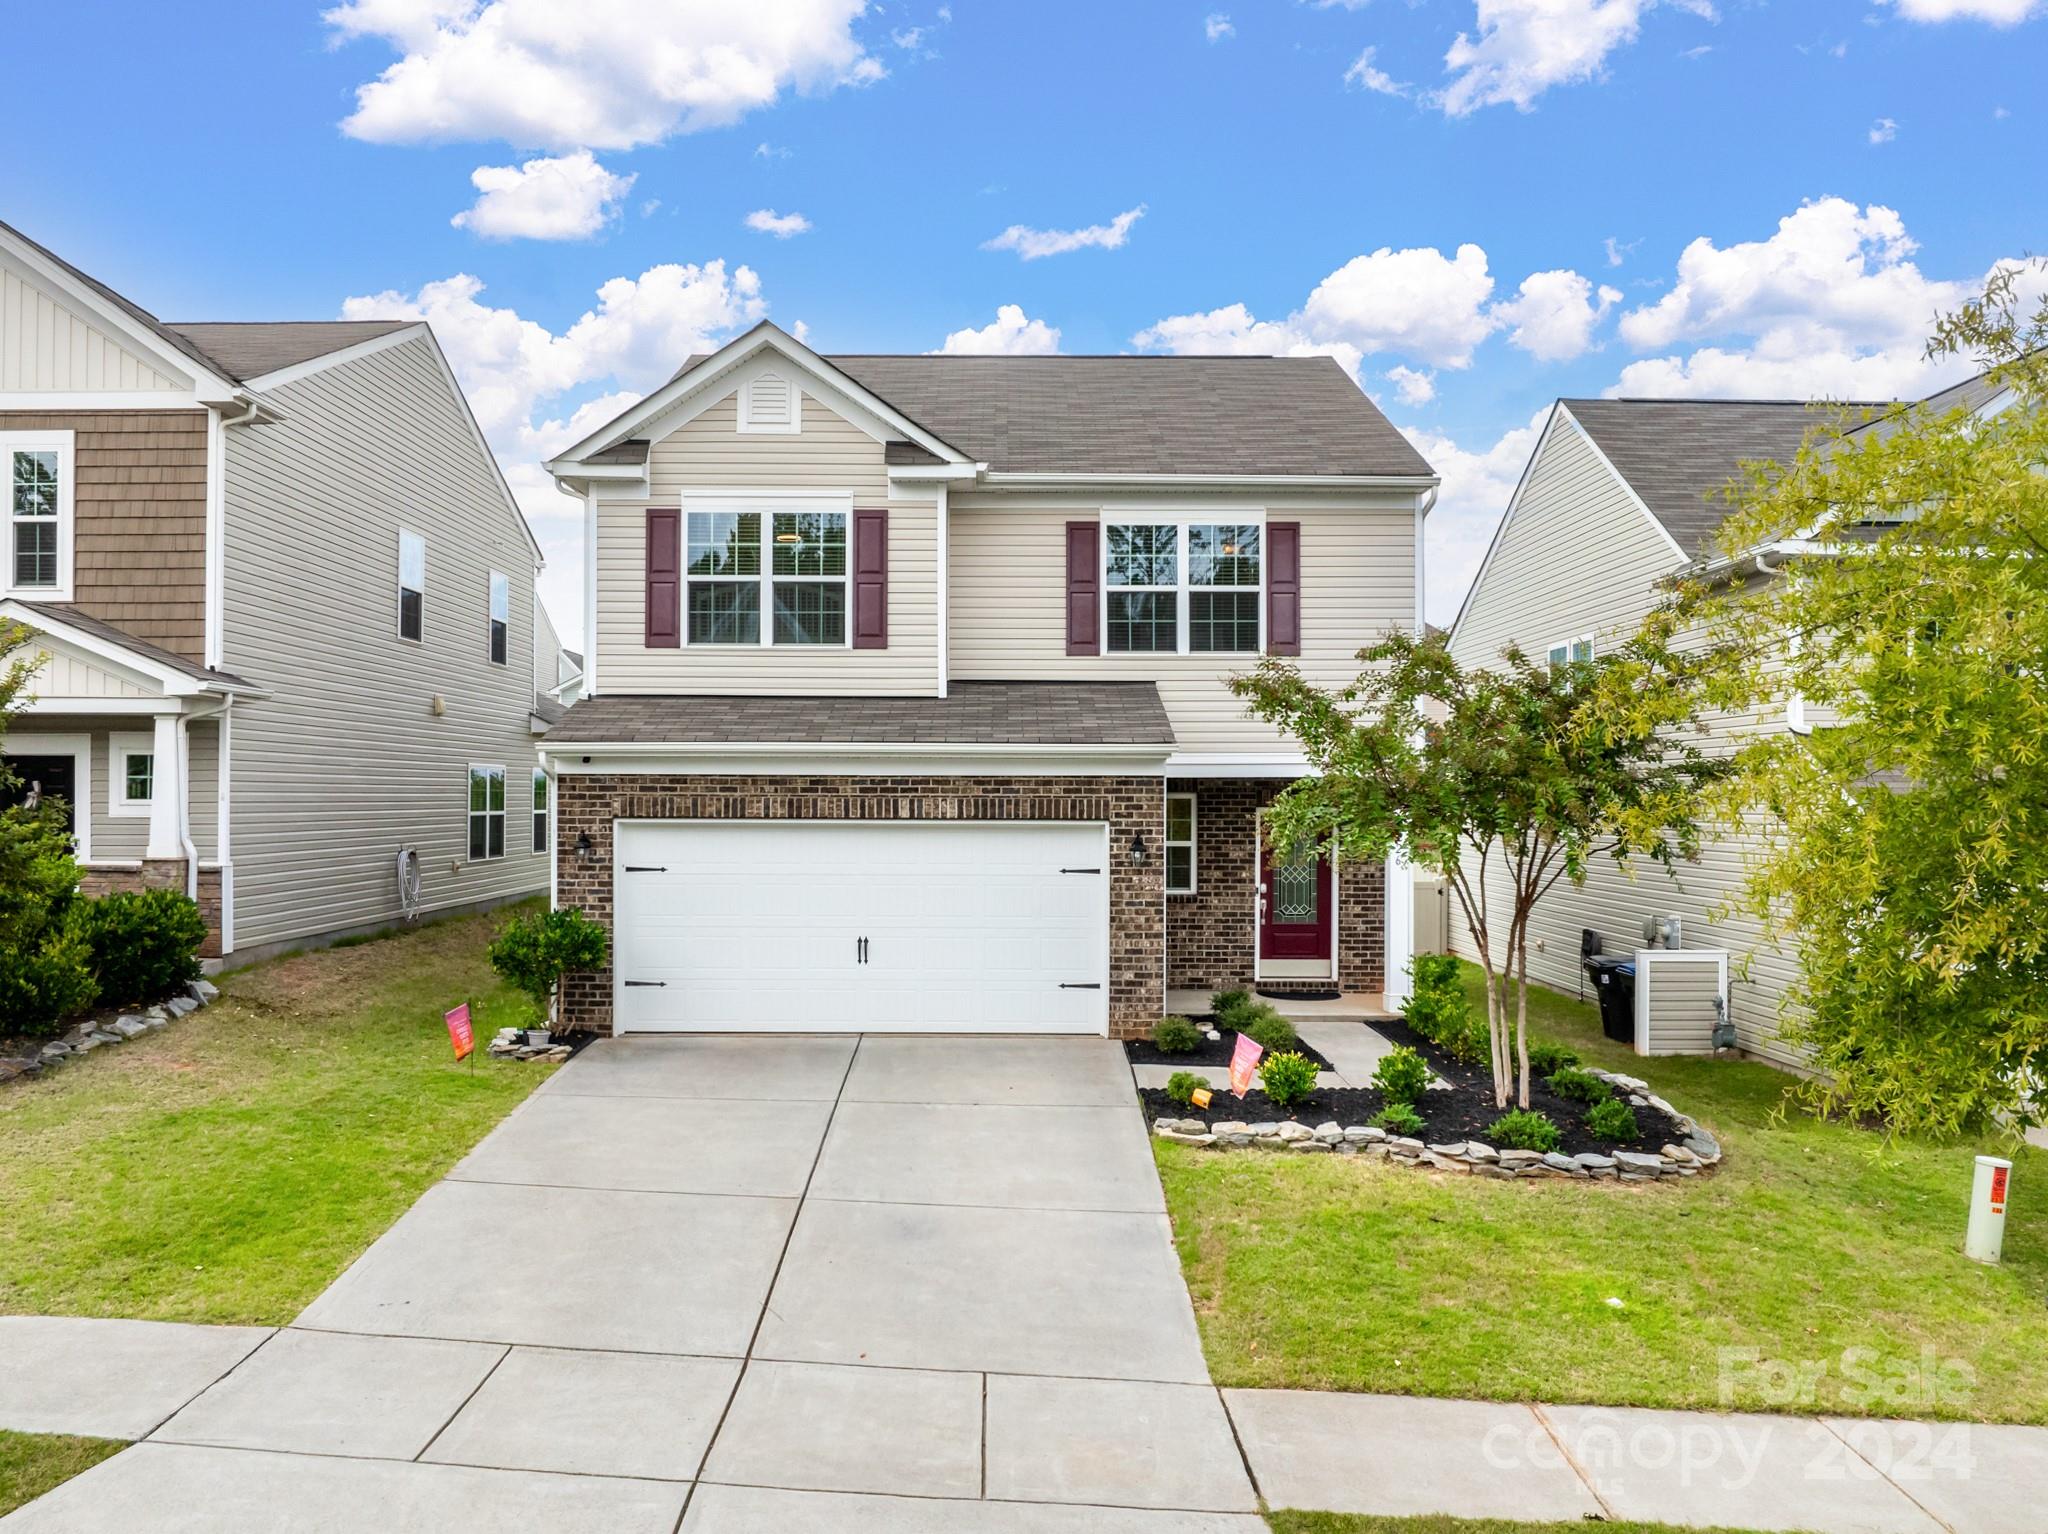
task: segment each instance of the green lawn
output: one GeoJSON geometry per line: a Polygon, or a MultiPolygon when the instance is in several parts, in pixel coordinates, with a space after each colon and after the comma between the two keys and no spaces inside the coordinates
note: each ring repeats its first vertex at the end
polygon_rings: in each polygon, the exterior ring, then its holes
{"type": "Polygon", "coordinates": [[[1530,1001],[1537,1032],[1569,1041],[1593,1063],[1637,1073],[1720,1136],[1727,1154],[1719,1173],[1669,1186],[1504,1183],[1396,1169],[1363,1160],[1155,1147],[1210,1366],[1219,1383],[1578,1403],[1828,1411],[2048,1423],[2048,1177],[2048,1155],[2030,1150],[2018,1156],[2002,1267],[1980,1267],[1959,1255],[1975,1147],[1890,1143],[1875,1134],[1811,1119],[1783,1101],[1790,1078],[1761,1064],[1693,1059],[1643,1061],[1600,1038],[1594,1008],[1546,991],[1530,1001]],[[1774,1388],[1788,1373],[1735,1365],[1731,1400],[1721,1396],[1723,1349],[1751,1349],[1764,1364],[1823,1370],[1805,1391],[1774,1388]]]}
{"type": "Polygon", "coordinates": [[[1290,1511],[1268,1513],[1266,1520],[1275,1534],[1581,1534],[1590,1527],[1602,1534],[1740,1534],[1740,1531],[1626,1521],[1572,1522],[1527,1522],[1515,1520],[1466,1520],[1442,1516],[1388,1517],[1290,1511]]]}
{"type": "Polygon", "coordinates": [[[83,1472],[128,1445],[117,1441],[52,1435],[24,1434],[0,1430],[0,1517],[83,1472]]]}
{"type": "Polygon", "coordinates": [[[484,952],[504,913],[450,920],[358,945],[287,957],[226,977],[216,1004],[132,1043],[102,1049],[41,1079],[0,1089],[0,1312],[269,1324],[286,1323],[537,1084],[550,1067],[480,1060],[456,1066],[440,1013],[464,999],[474,1003],[480,1045],[499,1026],[531,1021],[531,1005],[496,980],[484,952]]]}

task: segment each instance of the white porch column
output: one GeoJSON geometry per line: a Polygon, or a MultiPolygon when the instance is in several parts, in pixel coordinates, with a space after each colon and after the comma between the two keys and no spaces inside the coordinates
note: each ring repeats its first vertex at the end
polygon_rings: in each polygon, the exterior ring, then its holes
{"type": "MultiPolygon", "coordinates": [[[[185,796],[177,714],[157,714],[153,720],[153,778],[146,860],[182,860],[181,817],[185,796]]],[[[118,762],[112,764],[117,784],[126,764],[118,762]]]]}
{"type": "Polygon", "coordinates": [[[1414,882],[1412,868],[1396,853],[1388,856],[1385,874],[1385,980],[1383,1003],[1390,1010],[1398,1010],[1408,999],[1411,981],[1408,969],[1412,957],[1414,925],[1414,882]]]}

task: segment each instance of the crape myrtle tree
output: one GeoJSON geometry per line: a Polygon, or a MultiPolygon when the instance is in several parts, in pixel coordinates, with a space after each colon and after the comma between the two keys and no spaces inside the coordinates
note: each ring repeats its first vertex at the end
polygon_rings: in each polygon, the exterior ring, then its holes
{"type": "Polygon", "coordinates": [[[1818,1108],[1880,1119],[1898,1130],[1954,1135],[1996,1121],[2015,1129],[2043,1120],[2042,1081],[2048,1062],[2048,463],[2048,306],[2022,296],[2042,288],[2040,266],[2002,270],[1981,297],[1938,325],[1929,353],[1989,368],[1991,389],[2010,389],[1989,411],[1914,407],[1834,420],[1817,431],[1791,464],[1750,474],[1721,538],[1728,555],[1793,542],[1775,574],[1732,590],[1690,585],[1672,603],[1677,621],[1704,624],[1724,668],[1709,684],[1718,705],[1746,710],[1799,695],[1817,728],[1753,739],[1721,792],[1765,827],[1741,903],[1796,950],[1802,976],[1788,995],[1782,1031],[1819,1069],[1804,1088],[1818,1108]]]}
{"type": "Polygon", "coordinates": [[[1275,847],[1313,847],[1379,862],[1392,852],[1447,879],[1475,938],[1486,969],[1486,1010],[1496,1105],[1528,1105],[1527,956],[1529,922],[1538,902],[1561,878],[1581,882],[1595,857],[1610,856],[1626,870],[1637,856],[1671,867],[1699,852],[1701,790],[1726,768],[1700,750],[1695,662],[1673,645],[1676,617],[1667,613],[1611,654],[1554,665],[1538,663],[1511,646],[1493,667],[1465,669],[1449,654],[1447,639],[1395,632],[1358,654],[1365,668],[1351,684],[1333,691],[1314,686],[1288,662],[1269,659],[1231,684],[1253,712],[1298,740],[1314,771],[1282,792],[1266,816],[1267,837],[1275,847]]]}

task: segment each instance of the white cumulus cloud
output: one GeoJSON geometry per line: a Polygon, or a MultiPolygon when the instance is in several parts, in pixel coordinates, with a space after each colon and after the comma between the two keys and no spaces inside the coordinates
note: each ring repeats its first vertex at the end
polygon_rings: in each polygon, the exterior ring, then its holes
{"type": "Polygon", "coordinates": [[[1999,26],[2016,25],[2048,10],[2048,0],[1890,0],[1901,16],[1913,21],[1935,23],[1961,19],[1983,21],[1999,26]]]}
{"type": "Polygon", "coordinates": [[[1235,27],[1227,13],[1215,12],[1205,17],[1204,24],[1205,37],[1209,42],[1214,43],[1235,34],[1235,27]]]}
{"type": "Polygon", "coordinates": [[[1876,120],[1868,131],[1868,142],[1872,145],[1879,145],[1892,142],[1896,138],[1898,125],[1895,119],[1884,117],[1876,120]]]}
{"type": "Polygon", "coordinates": [[[474,206],[455,215],[450,223],[488,239],[574,240],[594,236],[613,218],[637,177],[615,174],[600,165],[588,150],[579,150],[561,157],[530,159],[517,166],[479,166],[470,178],[480,194],[474,206]]]}
{"type": "Polygon", "coordinates": [[[1020,305],[1007,304],[999,306],[996,320],[981,328],[965,328],[947,334],[939,353],[957,355],[1052,355],[1059,351],[1060,330],[1040,320],[1029,319],[1020,305]]]}
{"type": "Polygon", "coordinates": [[[1515,297],[1495,306],[1492,314],[1498,323],[1510,328],[1509,341],[1543,361],[1566,361],[1580,356],[1591,347],[1593,330],[1623,295],[1608,285],[1595,286],[1576,271],[1556,270],[1532,274],[1523,280],[1515,297]]]}
{"type": "Polygon", "coordinates": [[[1343,77],[1345,84],[1382,94],[1399,97],[1406,97],[1411,90],[1408,85],[1395,79],[1376,64],[1376,46],[1366,46],[1347,69],[1343,77]]]}
{"type": "Polygon", "coordinates": [[[755,210],[746,215],[744,222],[749,229],[771,235],[778,239],[786,239],[810,231],[813,226],[810,220],[799,212],[782,214],[766,208],[755,210]]]}
{"type": "Polygon", "coordinates": [[[1417,406],[1430,402],[1436,395],[1434,375],[1428,372],[1415,370],[1403,365],[1397,365],[1385,371],[1385,378],[1396,386],[1398,396],[1403,404],[1417,406]]]}
{"type": "Polygon", "coordinates": [[[583,0],[570,7],[549,0],[345,0],[322,14],[341,42],[365,37],[386,42],[399,57],[359,89],[343,130],[362,140],[391,143],[497,140],[552,149],[623,149],[733,122],[778,100],[785,90],[816,93],[880,78],[886,71],[854,34],[853,25],[866,9],[864,0],[705,0],[650,6],[635,0],[583,0]]]}
{"type": "Polygon", "coordinates": [[[983,250],[1014,250],[1025,262],[1087,248],[1116,249],[1126,244],[1132,225],[1146,213],[1145,205],[1141,204],[1117,215],[1107,223],[1071,230],[1036,229],[1023,225],[1012,225],[983,244],[983,250]]]}
{"type": "MultiPolygon", "coordinates": [[[[1476,33],[1459,32],[1444,57],[1450,81],[1430,99],[1450,116],[1463,116],[1488,106],[1509,104],[1527,112],[1547,89],[1601,78],[1610,54],[1637,41],[1643,16],[1657,5],[1657,0],[1476,0],[1476,33]]],[[[1709,21],[1717,18],[1710,0],[1671,0],[1679,8],[1709,21]]]]}

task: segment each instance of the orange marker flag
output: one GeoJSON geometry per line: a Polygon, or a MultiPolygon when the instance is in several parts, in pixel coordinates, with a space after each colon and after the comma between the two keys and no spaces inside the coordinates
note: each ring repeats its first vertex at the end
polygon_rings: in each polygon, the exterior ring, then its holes
{"type": "Polygon", "coordinates": [[[458,1062],[471,1055],[475,1046],[469,1004],[465,1002],[443,1015],[455,1052],[454,1057],[458,1062]]]}

